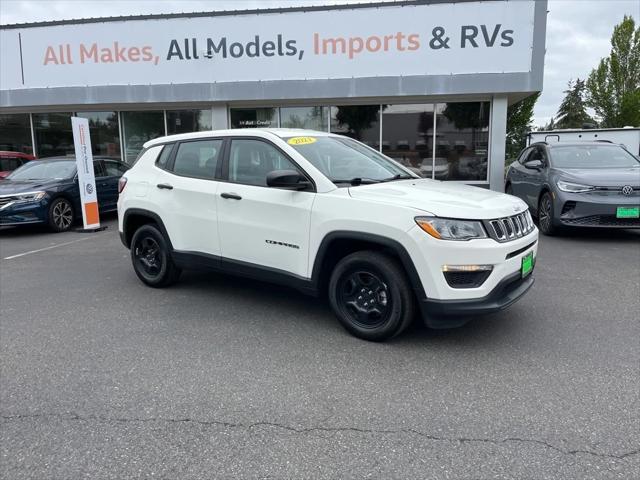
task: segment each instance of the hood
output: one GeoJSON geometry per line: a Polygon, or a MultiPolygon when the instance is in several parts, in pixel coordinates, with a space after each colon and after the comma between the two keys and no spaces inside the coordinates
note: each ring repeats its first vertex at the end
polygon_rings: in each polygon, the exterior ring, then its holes
{"type": "Polygon", "coordinates": [[[33,180],[17,181],[9,179],[0,180],[0,195],[16,194],[41,190],[47,190],[57,185],[63,181],[59,180],[33,180]]]}
{"type": "Polygon", "coordinates": [[[472,219],[489,219],[510,216],[527,210],[526,204],[518,198],[486,189],[457,183],[446,182],[428,179],[415,179],[359,186],[349,188],[350,195],[355,198],[376,202],[399,205],[420,210],[441,217],[472,219]]]}
{"type": "Polygon", "coordinates": [[[638,167],[612,168],[582,169],[557,169],[559,179],[591,186],[607,186],[605,187],[617,186],[622,187],[626,185],[636,186],[640,186],[640,166],[638,167]]]}

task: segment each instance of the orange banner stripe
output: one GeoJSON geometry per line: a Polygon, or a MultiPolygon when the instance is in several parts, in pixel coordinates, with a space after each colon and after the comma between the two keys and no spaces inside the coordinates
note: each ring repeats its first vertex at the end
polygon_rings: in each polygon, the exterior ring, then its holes
{"type": "Polygon", "coordinates": [[[90,225],[99,223],[98,202],[91,202],[84,205],[85,209],[85,216],[87,224],[90,225]]]}

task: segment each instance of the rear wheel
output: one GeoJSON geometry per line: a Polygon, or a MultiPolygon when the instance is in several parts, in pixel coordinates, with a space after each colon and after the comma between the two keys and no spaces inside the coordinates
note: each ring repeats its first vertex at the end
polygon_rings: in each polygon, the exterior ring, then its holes
{"type": "Polygon", "coordinates": [[[175,265],[170,255],[170,251],[162,233],[153,225],[142,225],[134,234],[131,243],[131,258],[135,272],[140,279],[149,286],[157,288],[168,286],[176,282],[181,274],[181,270],[175,265]]]}
{"type": "Polygon", "coordinates": [[[410,324],[414,314],[414,302],[412,290],[400,265],[392,258],[386,255],[370,251],[362,251],[346,256],[335,267],[329,282],[329,300],[334,312],[343,326],[352,334],[363,339],[373,341],[383,341],[399,334],[410,324]]]}
{"type": "Polygon", "coordinates": [[[51,204],[49,209],[48,220],[49,227],[56,232],[63,232],[69,230],[73,224],[74,216],[74,211],[71,202],[65,198],[56,198],[51,204]]]}
{"type": "Polygon", "coordinates": [[[558,229],[555,223],[554,211],[553,206],[553,201],[550,192],[545,192],[540,199],[538,209],[538,213],[539,227],[541,232],[546,235],[553,235],[557,233],[558,229]]]}

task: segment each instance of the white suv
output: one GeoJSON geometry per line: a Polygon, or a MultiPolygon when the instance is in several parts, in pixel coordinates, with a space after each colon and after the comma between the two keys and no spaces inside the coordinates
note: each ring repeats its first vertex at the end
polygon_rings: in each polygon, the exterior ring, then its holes
{"type": "Polygon", "coordinates": [[[413,320],[416,305],[427,326],[438,328],[460,326],[472,317],[501,310],[518,300],[532,285],[538,234],[523,200],[481,188],[420,178],[389,158],[353,139],[328,133],[293,129],[251,129],[201,132],[165,137],[147,142],[136,163],[121,180],[118,206],[120,235],[125,247],[130,248],[134,271],[145,284],[159,288],[175,282],[184,268],[205,268],[285,284],[314,295],[327,294],[333,310],[345,329],[366,340],[384,340],[400,333],[413,320]]]}

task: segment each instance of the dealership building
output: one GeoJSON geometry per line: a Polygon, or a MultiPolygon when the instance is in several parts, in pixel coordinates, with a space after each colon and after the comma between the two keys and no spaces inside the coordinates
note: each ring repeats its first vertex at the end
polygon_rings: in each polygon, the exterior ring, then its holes
{"type": "Polygon", "coordinates": [[[503,187],[507,106],[543,89],[547,1],[463,1],[419,0],[385,3],[98,18],[0,26],[0,149],[32,153],[40,158],[74,154],[70,116],[89,118],[93,155],[114,156],[132,164],[145,142],[162,135],[223,128],[284,127],[330,131],[357,138],[427,177],[475,184],[499,190],[503,187]]]}

